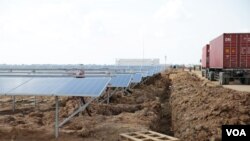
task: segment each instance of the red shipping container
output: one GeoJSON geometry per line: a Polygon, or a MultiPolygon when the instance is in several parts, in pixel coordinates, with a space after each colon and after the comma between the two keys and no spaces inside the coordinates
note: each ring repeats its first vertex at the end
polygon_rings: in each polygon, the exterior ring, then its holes
{"type": "Polygon", "coordinates": [[[250,69],[250,33],[225,33],[211,41],[210,42],[210,51],[209,64],[210,68],[229,69],[250,69]]]}
{"type": "Polygon", "coordinates": [[[209,68],[209,44],[207,44],[207,45],[203,47],[202,52],[202,68],[209,68]]]}

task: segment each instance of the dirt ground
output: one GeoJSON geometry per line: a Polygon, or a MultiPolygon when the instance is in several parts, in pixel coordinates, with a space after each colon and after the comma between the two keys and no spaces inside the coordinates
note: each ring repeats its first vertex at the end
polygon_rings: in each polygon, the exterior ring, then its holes
{"type": "MultiPolygon", "coordinates": [[[[170,94],[169,87],[170,84],[168,79],[164,76],[156,75],[148,80],[145,84],[140,85],[131,90],[133,94],[124,93],[123,91],[119,91],[114,94],[110,100],[110,104],[104,104],[96,102],[96,101],[91,104],[89,108],[91,115],[90,116],[85,112],[75,117],[62,127],[60,131],[58,140],[63,141],[111,141],[115,141],[119,140],[119,134],[128,132],[146,130],[148,129],[165,133],[172,134],[171,129],[171,117],[170,119],[171,113],[166,110],[170,110],[164,101],[168,100],[170,94]]],[[[54,122],[55,110],[54,97],[37,97],[38,101],[37,107],[34,106],[34,97],[17,96],[16,108],[15,112],[12,112],[12,98],[7,96],[2,96],[0,99],[0,140],[24,141],[41,140],[54,141],[54,122]]],[[[59,116],[61,121],[72,113],[78,106],[79,101],[72,97],[60,97],[60,109],[59,116]]]]}
{"type": "Polygon", "coordinates": [[[226,124],[250,124],[250,93],[237,91],[225,88],[221,86],[211,84],[205,80],[201,80],[197,75],[186,72],[177,72],[171,75],[172,81],[172,91],[171,95],[170,102],[172,113],[172,124],[175,136],[183,140],[188,141],[192,141],[221,140],[221,125],[226,124]]]}
{"type": "MultiPolygon", "coordinates": [[[[173,71],[156,75],[152,77],[144,84],[139,85],[131,89],[132,94],[126,93],[120,90],[115,93],[110,100],[110,104],[94,102],[89,106],[90,116],[85,112],[76,116],[61,128],[58,140],[63,141],[119,141],[119,134],[128,132],[146,130],[151,130],[174,136],[184,141],[213,141],[220,140],[221,132],[221,125],[226,124],[250,124],[250,93],[237,91],[224,88],[221,86],[215,85],[205,80],[203,80],[196,75],[188,72],[178,71],[173,71]]],[[[37,107],[34,106],[34,97],[17,96],[16,111],[12,112],[12,98],[4,95],[0,98],[0,141],[37,141],[41,140],[54,141],[54,122],[55,110],[54,97],[37,97],[38,101],[37,107]]],[[[60,97],[60,122],[78,108],[79,100],[71,97],[60,97]]]]}

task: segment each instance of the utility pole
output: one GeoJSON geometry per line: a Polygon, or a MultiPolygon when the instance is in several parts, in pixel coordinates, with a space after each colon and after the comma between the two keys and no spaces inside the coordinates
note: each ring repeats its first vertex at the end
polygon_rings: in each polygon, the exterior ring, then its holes
{"type": "Polygon", "coordinates": [[[167,60],[167,56],[165,54],[165,71],[167,68],[166,62],[167,60]]]}
{"type": "Polygon", "coordinates": [[[141,72],[143,70],[144,62],[144,29],[143,27],[142,36],[142,55],[141,68],[141,72]]]}
{"type": "Polygon", "coordinates": [[[144,30],[143,28],[143,33],[142,42],[143,54],[142,53],[143,57],[142,59],[143,59],[142,63],[143,62],[142,64],[144,65],[144,30]]]}

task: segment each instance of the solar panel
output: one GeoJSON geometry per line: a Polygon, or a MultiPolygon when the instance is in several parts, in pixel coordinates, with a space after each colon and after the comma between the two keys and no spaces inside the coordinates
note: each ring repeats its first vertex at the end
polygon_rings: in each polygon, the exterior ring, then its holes
{"type": "Polygon", "coordinates": [[[150,71],[149,69],[148,76],[153,76],[154,74],[154,70],[152,68],[150,71]]]}
{"type": "Polygon", "coordinates": [[[60,78],[42,77],[38,77],[34,78],[25,84],[20,86],[13,90],[8,93],[11,95],[51,95],[56,93],[56,89],[57,89],[64,86],[67,87],[67,85],[66,84],[72,80],[74,79],[72,78],[60,78]]]}
{"type": "Polygon", "coordinates": [[[137,73],[133,74],[131,82],[133,83],[137,83],[141,82],[142,78],[142,73],[137,73]]]}
{"type": "Polygon", "coordinates": [[[130,74],[117,74],[111,78],[110,83],[111,87],[128,87],[132,78],[132,75],[130,74]]]}
{"type": "Polygon", "coordinates": [[[106,77],[98,78],[99,77],[91,78],[55,78],[51,77],[49,78],[44,77],[38,78],[36,77],[24,84],[19,86],[7,93],[0,93],[0,95],[38,95],[49,96],[53,95],[60,96],[86,96],[95,97],[100,96],[107,86],[111,78],[110,77],[106,77]]]}
{"type": "Polygon", "coordinates": [[[99,78],[96,77],[92,78],[79,78],[74,79],[69,83],[68,83],[66,87],[62,87],[55,92],[61,95],[64,95],[71,94],[75,96],[84,96],[82,95],[83,93],[85,97],[86,96],[97,97],[101,95],[104,90],[107,86],[111,78],[109,77],[105,77],[99,78]]]}
{"type": "Polygon", "coordinates": [[[142,77],[147,77],[148,76],[148,72],[146,70],[144,73],[143,71],[142,77]]]}
{"type": "Polygon", "coordinates": [[[11,90],[26,82],[30,80],[32,78],[17,77],[0,77],[0,93],[6,93],[11,90]]]}

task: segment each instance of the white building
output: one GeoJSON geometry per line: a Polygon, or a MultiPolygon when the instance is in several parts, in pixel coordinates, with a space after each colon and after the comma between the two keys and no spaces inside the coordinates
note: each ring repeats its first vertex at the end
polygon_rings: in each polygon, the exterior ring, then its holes
{"type": "Polygon", "coordinates": [[[142,66],[140,65],[145,66],[151,66],[158,65],[160,64],[160,60],[156,58],[152,59],[116,59],[116,65],[123,66],[142,66]]]}

